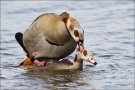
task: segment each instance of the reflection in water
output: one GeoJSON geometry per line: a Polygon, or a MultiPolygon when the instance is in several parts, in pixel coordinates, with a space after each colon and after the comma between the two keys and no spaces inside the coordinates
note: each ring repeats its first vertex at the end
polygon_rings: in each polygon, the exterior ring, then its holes
{"type": "MultiPolygon", "coordinates": [[[[34,71],[29,71],[23,74],[26,76],[32,79],[32,80],[36,78],[41,80],[43,81],[42,84],[42,88],[54,89],[58,88],[56,89],[65,88],[63,89],[70,88],[76,88],[81,87],[82,89],[84,85],[85,88],[88,84],[89,87],[93,85],[90,85],[90,81],[92,84],[92,79],[93,77],[92,72],[88,71],[80,70],[49,70],[45,71],[41,70],[38,70],[34,71]]],[[[41,84],[40,82],[39,84],[41,84]]]]}

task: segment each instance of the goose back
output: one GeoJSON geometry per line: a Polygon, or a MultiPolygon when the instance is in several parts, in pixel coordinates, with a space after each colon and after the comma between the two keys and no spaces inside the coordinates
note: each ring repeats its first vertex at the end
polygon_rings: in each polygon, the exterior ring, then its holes
{"type": "Polygon", "coordinates": [[[47,13],[40,16],[35,20],[34,21],[30,26],[25,32],[23,36],[23,43],[25,47],[29,53],[29,56],[30,58],[35,57],[33,58],[42,57],[59,58],[59,59],[67,56],[72,53],[75,49],[77,44],[68,31],[65,24],[62,20],[63,16],[62,15],[60,16],[56,14],[52,13],[47,13]]]}

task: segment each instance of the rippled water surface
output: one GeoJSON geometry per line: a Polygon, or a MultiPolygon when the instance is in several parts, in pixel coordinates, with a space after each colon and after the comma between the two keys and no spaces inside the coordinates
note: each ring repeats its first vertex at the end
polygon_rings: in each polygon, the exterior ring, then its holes
{"type": "MultiPolygon", "coordinates": [[[[9,89],[13,90],[18,89],[31,89],[54,90],[52,89],[59,90],[72,90],[77,89],[75,90],[91,89],[95,90],[100,89],[104,89],[108,90],[112,89],[116,90],[120,89],[124,89],[128,90],[130,89],[134,90],[134,58],[135,60],[134,53],[134,16],[135,18],[134,11],[134,1],[124,0],[118,1],[112,0],[114,1],[1,1],[1,43],[0,51],[1,59],[1,66],[0,64],[1,72],[1,89],[9,89]],[[54,71],[32,71],[28,72],[22,68],[11,68],[8,66],[19,64],[23,60],[24,54],[22,49],[16,41],[14,36],[16,32],[20,32],[24,33],[25,31],[33,21],[36,17],[44,13],[51,12],[59,14],[64,11],[68,12],[71,16],[76,18],[84,30],[85,34],[84,39],[85,47],[93,51],[96,60],[98,64],[94,67],[90,66],[89,63],[84,62],[83,70],[54,71]]],[[[75,53],[74,53],[67,57],[72,60],[74,57],[75,53]]]]}

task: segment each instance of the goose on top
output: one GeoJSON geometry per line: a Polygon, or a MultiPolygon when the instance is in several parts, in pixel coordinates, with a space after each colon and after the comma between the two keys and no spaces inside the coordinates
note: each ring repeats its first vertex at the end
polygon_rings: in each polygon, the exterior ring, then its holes
{"type": "Polygon", "coordinates": [[[58,60],[67,56],[72,53],[75,49],[78,44],[80,51],[83,50],[84,50],[83,42],[84,40],[84,31],[76,19],[70,16],[69,15],[68,13],[64,12],[59,15],[58,15],[54,13],[47,13],[43,14],[36,18],[32,24],[30,26],[25,32],[24,35],[20,33],[16,33],[16,39],[20,45],[21,45],[25,52],[27,57],[31,59],[33,58],[37,58],[41,57],[58,59],[58,60]]]}

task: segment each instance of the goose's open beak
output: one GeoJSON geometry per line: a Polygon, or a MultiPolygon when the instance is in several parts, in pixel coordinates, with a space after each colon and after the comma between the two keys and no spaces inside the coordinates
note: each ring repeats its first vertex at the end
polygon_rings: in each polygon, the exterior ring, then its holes
{"type": "Polygon", "coordinates": [[[84,46],[83,42],[79,41],[78,44],[79,50],[82,51],[84,50],[84,46]]]}

